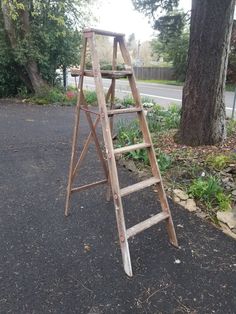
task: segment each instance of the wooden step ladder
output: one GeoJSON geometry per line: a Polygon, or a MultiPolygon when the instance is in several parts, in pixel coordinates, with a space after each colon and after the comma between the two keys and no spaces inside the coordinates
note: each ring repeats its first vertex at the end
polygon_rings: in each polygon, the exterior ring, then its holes
{"type": "Polygon", "coordinates": [[[116,33],[94,29],[86,29],[83,33],[83,46],[79,71],[78,96],[78,100],[76,108],[75,122],[72,146],[72,150],[67,192],[65,215],[68,216],[69,203],[70,197],[72,192],[79,191],[99,185],[104,183],[108,184],[107,198],[109,199],[109,186],[111,189],[114,203],[121,250],[125,273],[129,276],[133,275],[129,250],[128,239],[148,228],[162,221],[165,221],[170,243],[178,247],[177,239],[169,207],[157,163],[154,149],[145,116],[132,67],[130,56],[125,44],[124,38],[124,34],[116,33]],[[162,210],[161,212],[127,229],[123,212],[122,197],[145,188],[156,184],[156,189],[159,197],[162,210]],[[146,149],[148,154],[152,173],[152,177],[143,181],[124,188],[120,188],[115,156],[138,149],[146,149]],[[113,119],[114,115],[126,114],[131,113],[137,114],[141,131],[143,135],[143,143],[123,147],[114,149],[112,138],[113,119]],[[75,176],[87,152],[90,143],[93,138],[98,156],[102,164],[106,179],[78,187],[72,187],[75,176]],[[112,71],[101,71],[98,54],[96,46],[96,35],[109,36],[113,37],[113,50],[112,71]],[[120,78],[128,78],[129,83],[135,104],[132,108],[120,109],[114,109],[115,93],[115,81],[120,78]],[[83,90],[84,76],[93,77],[95,83],[99,112],[91,111],[86,103],[83,90]],[[90,128],[90,132],[80,156],[77,160],[76,156],[76,150],[78,134],[78,130],[81,110],[85,112],[90,128]],[[105,159],[97,136],[96,129],[99,122],[101,123],[103,136],[105,147],[105,159]],[[117,71],[117,52],[119,46],[126,67],[126,71],[117,71]],[[88,48],[90,50],[92,63],[92,70],[85,69],[86,57],[88,48]],[[102,78],[111,78],[111,85],[105,97],[102,78]],[[92,114],[97,115],[94,122],[92,118],[92,114]],[[107,109],[107,102],[110,102],[110,108],[107,109]]]}

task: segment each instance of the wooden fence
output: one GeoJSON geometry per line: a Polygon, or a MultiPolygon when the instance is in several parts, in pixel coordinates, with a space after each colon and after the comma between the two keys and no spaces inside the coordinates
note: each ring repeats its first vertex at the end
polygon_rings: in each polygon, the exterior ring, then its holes
{"type": "Polygon", "coordinates": [[[174,80],[175,78],[174,70],[173,68],[163,67],[134,67],[135,76],[137,79],[146,80],[174,80]]]}

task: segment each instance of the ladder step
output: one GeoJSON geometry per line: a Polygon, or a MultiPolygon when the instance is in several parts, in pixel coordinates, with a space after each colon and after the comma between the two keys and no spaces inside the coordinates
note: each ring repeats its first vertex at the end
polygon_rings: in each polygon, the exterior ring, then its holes
{"type": "MultiPolygon", "coordinates": [[[[127,78],[127,77],[132,75],[133,74],[132,71],[125,70],[121,71],[117,71],[101,70],[101,76],[104,78],[111,78],[109,79],[116,78],[116,79],[123,78],[127,78]]],[[[90,70],[86,70],[82,71],[80,69],[76,68],[72,68],[71,71],[71,76],[74,77],[80,76],[83,75],[87,77],[94,77],[94,71],[90,70]]]]}
{"type": "Polygon", "coordinates": [[[119,154],[129,152],[135,150],[146,148],[150,147],[152,145],[148,143],[138,143],[140,144],[131,145],[119,148],[114,149],[114,154],[119,154]]]}
{"type": "Polygon", "coordinates": [[[86,33],[94,33],[98,35],[110,36],[115,37],[123,37],[126,35],[123,33],[119,33],[107,31],[93,28],[87,28],[89,29],[84,29],[83,32],[86,37],[86,33]]]}
{"type": "Polygon", "coordinates": [[[156,215],[149,218],[141,222],[130,228],[126,230],[127,238],[133,237],[135,235],[143,231],[160,222],[168,218],[169,216],[169,214],[164,212],[161,212],[156,215]]]}
{"type": "Polygon", "coordinates": [[[132,193],[145,188],[153,185],[160,182],[160,179],[153,177],[148,179],[147,179],[143,181],[137,183],[124,188],[120,189],[120,192],[121,196],[125,196],[132,193]]]}
{"type": "Polygon", "coordinates": [[[108,181],[109,180],[105,179],[103,180],[102,180],[88,184],[78,187],[73,188],[71,189],[71,193],[76,192],[87,189],[91,187],[94,187],[98,185],[107,183],[108,181]]]}
{"type": "Polygon", "coordinates": [[[142,108],[140,107],[132,107],[130,108],[122,109],[108,110],[107,112],[109,117],[110,116],[111,116],[115,114],[123,114],[130,113],[141,112],[142,110],[142,108]]]}

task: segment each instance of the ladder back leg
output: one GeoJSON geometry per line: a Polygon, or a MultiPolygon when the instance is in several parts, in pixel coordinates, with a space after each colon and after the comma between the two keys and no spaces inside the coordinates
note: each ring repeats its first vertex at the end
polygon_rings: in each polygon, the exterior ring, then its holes
{"type": "MultiPolygon", "coordinates": [[[[69,172],[67,189],[66,198],[65,212],[65,216],[68,216],[69,205],[71,192],[72,183],[73,177],[73,173],[75,162],[76,146],[77,142],[79,125],[80,117],[80,107],[82,100],[82,95],[81,91],[82,91],[84,77],[80,75],[78,87],[79,91],[78,90],[79,95],[76,106],[75,115],[75,121],[73,134],[72,145],[72,150],[70,164],[69,172]]],[[[81,60],[81,68],[84,69],[85,60],[86,56],[87,40],[85,37],[83,40],[83,48],[81,60]]]]}

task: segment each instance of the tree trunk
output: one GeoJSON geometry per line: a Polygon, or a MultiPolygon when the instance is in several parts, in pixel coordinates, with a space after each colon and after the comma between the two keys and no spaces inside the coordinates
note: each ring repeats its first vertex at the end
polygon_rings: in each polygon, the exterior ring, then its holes
{"type": "Polygon", "coordinates": [[[67,88],[67,71],[66,66],[63,65],[62,70],[63,68],[63,86],[66,91],[67,88]]]}
{"type": "Polygon", "coordinates": [[[224,91],[230,39],[234,13],[235,0],[192,0],[192,10],[190,32],[190,41],[186,79],[183,91],[182,108],[180,127],[178,137],[181,143],[192,146],[205,145],[212,145],[223,141],[226,137],[225,116],[224,91]]]}
{"type": "Polygon", "coordinates": [[[47,84],[42,78],[39,72],[37,64],[34,60],[28,60],[26,64],[24,66],[30,80],[33,88],[34,92],[38,93],[39,92],[44,88],[48,86],[47,84]]]}
{"type": "MultiPolygon", "coordinates": [[[[14,52],[17,52],[18,46],[18,41],[22,40],[26,37],[30,38],[30,27],[29,14],[27,6],[27,2],[24,2],[25,8],[24,10],[19,10],[18,12],[21,26],[20,30],[16,30],[15,25],[12,20],[9,5],[7,2],[3,1],[1,3],[4,22],[4,27],[9,39],[9,41],[14,52]],[[20,32],[20,36],[18,38],[17,33],[20,32]]],[[[37,93],[48,84],[42,79],[42,78],[39,72],[37,62],[29,57],[29,60],[23,65],[29,78],[25,78],[25,74],[21,73],[19,75],[21,79],[24,78],[23,81],[27,83],[27,87],[33,89],[31,90],[37,93]]]]}

